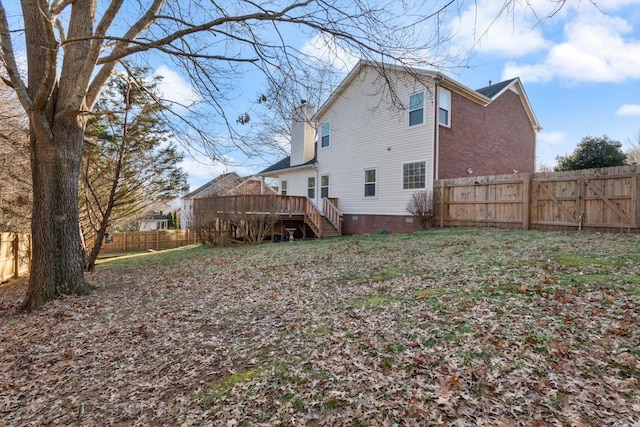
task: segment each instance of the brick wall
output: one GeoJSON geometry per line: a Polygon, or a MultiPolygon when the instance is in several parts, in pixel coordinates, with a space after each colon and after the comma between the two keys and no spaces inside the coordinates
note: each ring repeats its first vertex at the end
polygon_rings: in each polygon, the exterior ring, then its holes
{"type": "Polygon", "coordinates": [[[411,216],[383,215],[361,215],[343,214],[342,232],[346,235],[371,234],[376,234],[385,231],[392,233],[398,233],[420,231],[419,221],[411,216]]]}
{"type": "Polygon", "coordinates": [[[518,94],[509,89],[485,108],[452,91],[451,127],[440,126],[439,166],[439,179],[474,176],[505,174],[513,173],[513,169],[523,173],[533,173],[535,168],[535,133],[518,94]],[[470,168],[474,172],[470,174],[466,170],[470,168]]]}

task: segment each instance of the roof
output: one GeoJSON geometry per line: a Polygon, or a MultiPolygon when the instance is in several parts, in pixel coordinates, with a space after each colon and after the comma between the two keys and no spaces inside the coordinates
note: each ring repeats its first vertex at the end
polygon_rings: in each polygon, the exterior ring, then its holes
{"type": "Polygon", "coordinates": [[[293,167],[290,166],[290,155],[258,173],[258,175],[267,175],[284,170],[289,170],[309,167],[316,163],[316,159],[315,157],[307,162],[300,165],[297,165],[293,167]]]}
{"type": "Polygon", "coordinates": [[[495,84],[491,84],[488,86],[476,90],[476,92],[481,93],[489,98],[493,101],[509,89],[513,89],[518,94],[525,109],[525,111],[529,118],[532,126],[535,131],[540,131],[542,129],[532,108],[521,81],[518,77],[495,84]]]}
{"type": "Polygon", "coordinates": [[[242,179],[238,174],[234,172],[229,172],[231,173],[222,174],[193,191],[183,196],[182,198],[192,198],[198,194],[206,191],[210,193],[215,193],[220,190],[226,189],[230,185],[242,179]]]}
{"type": "Polygon", "coordinates": [[[153,212],[148,219],[148,221],[168,221],[168,218],[164,215],[161,214],[157,212],[153,212]]]}
{"type": "Polygon", "coordinates": [[[484,87],[476,90],[478,92],[492,99],[497,95],[498,95],[512,83],[518,79],[514,78],[513,79],[507,80],[496,84],[492,84],[489,81],[489,86],[484,87]]]}
{"type": "MultiPolygon", "coordinates": [[[[357,65],[353,68],[325,102],[310,119],[313,122],[319,122],[323,114],[327,112],[333,103],[341,96],[343,92],[353,81],[363,68],[370,67],[381,70],[380,72],[389,71],[404,72],[412,74],[417,78],[421,77],[434,80],[435,82],[483,106],[487,106],[494,100],[511,87],[519,95],[534,130],[539,132],[541,128],[527,97],[522,84],[518,77],[507,80],[478,89],[474,90],[439,72],[424,69],[364,60],[360,60],[357,65]]],[[[284,170],[308,167],[316,162],[315,157],[308,162],[294,167],[290,167],[290,157],[287,157],[270,166],[259,173],[259,175],[267,175],[284,170]]]]}

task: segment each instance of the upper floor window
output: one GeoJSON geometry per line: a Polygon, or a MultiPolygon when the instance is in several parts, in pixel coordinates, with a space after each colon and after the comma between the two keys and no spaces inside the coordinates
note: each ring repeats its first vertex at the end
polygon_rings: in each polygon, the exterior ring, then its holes
{"type": "Polygon", "coordinates": [[[315,199],[315,195],[316,183],[315,177],[309,177],[308,180],[308,193],[307,195],[309,199],[315,199]]]}
{"type": "Polygon", "coordinates": [[[424,92],[414,94],[409,97],[409,126],[414,126],[419,125],[424,123],[424,92]]]}
{"type": "Polygon", "coordinates": [[[438,103],[439,107],[438,118],[440,124],[450,127],[451,125],[451,119],[450,115],[451,107],[451,92],[443,88],[439,88],[438,93],[439,98],[438,103]]]}
{"type": "Polygon", "coordinates": [[[331,128],[330,123],[326,122],[321,124],[321,147],[329,147],[330,145],[330,138],[331,128]]]}
{"type": "Polygon", "coordinates": [[[287,191],[288,183],[287,181],[281,181],[281,195],[287,195],[287,191]]]}
{"type": "Polygon", "coordinates": [[[321,183],[320,188],[321,186],[321,198],[328,198],[329,196],[329,175],[323,175],[319,178],[321,178],[321,183]]]}
{"type": "Polygon", "coordinates": [[[365,169],[364,174],[364,197],[376,197],[376,177],[377,173],[376,169],[365,169]]]}
{"type": "Polygon", "coordinates": [[[424,189],[426,186],[426,162],[422,161],[420,162],[407,163],[403,164],[403,190],[412,189],[424,189]]]}

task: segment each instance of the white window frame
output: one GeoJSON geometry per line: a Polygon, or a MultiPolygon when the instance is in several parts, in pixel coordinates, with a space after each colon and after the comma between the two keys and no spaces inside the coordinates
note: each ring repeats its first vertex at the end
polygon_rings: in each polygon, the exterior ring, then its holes
{"type": "Polygon", "coordinates": [[[287,180],[282,180],[280,183],[280,191],[281,195],[287,195],[288,185],[288,184],[287,180]]]}
{"type": "Polygon", "coordinates": [[[326,198],[324,197],[329,198],[330,180],[330,174],[320,175],[320,197],[321,199],[326,198]],[[326,176],[327,182],[326,186],[324,185],[323,178],[325,178],[326,176]],[[325,191],[326,189],[326,196],[324,195],[325,191]]]}
{"type": "Polygon", "coordinates": [[[307,178],[307,197],[312,200],[315,200],[316,192],[316,176],[312,176],[307,178]],[[311,185],[312,183],[313,181],[313,186],[311,185]]]}
{"type": "Polygon", "coordinates": [[[408,108],[408,126],[412,128],[424,125],[426,121],[425,118],[425,102],[426,96],[424,91],[420,91],[409,95],[408,102],[409,107],[408,108]],[[417,108],[413,108],[411,103],[412,98],[419,95],[422,95],[422,101],[421,105],[417,108]],[[419,111],[421,109],[421,122],[413,124],[411,122],[412,113],[419,111]]]}
{"type": "Polygon", "coordinates": [[[367,168],[365,169],[364,170],[364,198],[367,199],[375,199],[378,197],[377,190],[378,172],[377,168],[367,168]],[[369,171],[373,171],[374,173],[374,181],[370,182],[367,181],[367,172],[369,171]],[[374,193],[373,195],[367,195],[367,185],[373,185],[374,193]]]}
{"type": "Polygon", "coordinates": [[[331,123],[329,122],[323,122],[320,126],[320,147],[323,148],[329,148],[331,145],[331,123]],[[325,145],[324,146],[325,138],[326,136],[327,140],[327,144],[325,145]],[[325,128],[327,132],[325,136],[325,133],[325,128]]]}
{"type": "Polygon", "coordinates": [[[451,91],[438,86],[438,123],[443,126],[447,127],[451,127],[451,102],[452,98],[451,95],[451,91]],[[445,123],[441,119],[441,112],[445,110],[447,119],[445,123]],[[443,93],[447,96],[446,102],[443,102],[443,93]]]}
{"type": "Polygon", "coordinates": [[[426,160],[415,160],[417,161],[406,162],[402,163],[401,168],[401,189],[404,191],[410,191],[421,190],[426,189],[427,179],[427,167],[426,169],[427,164],[426,160]],[[409,187],[405,186],[405,166],[408,165],[420,164],[421,162],[424,166],[423,165],[424,175],[424,186],[420,187],[414,186],[409,187]]]}

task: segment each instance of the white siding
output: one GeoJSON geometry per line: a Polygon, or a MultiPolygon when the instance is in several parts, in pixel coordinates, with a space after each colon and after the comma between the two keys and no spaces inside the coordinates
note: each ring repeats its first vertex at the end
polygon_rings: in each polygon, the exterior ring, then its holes
{"type": "Polygon", "coordinates": [[[183,198],[181,201],[181,209],[180,224],[180,228],[184,230],[190,228],[193,224],[193,199],[189,198],[183,198]]]}
{"type": "MultiPolygon", "coordinates": [[[[281,181],[287,181],[287,196],[307,196],[307,187],[308,177],[316,177],[316,196],[319,197],[319,188],[318,184],[319,180],[316,169],[310,167],[308,168],[300,169],[282,173],[278,176],[279,180],[279,187],[281,188],[281,181]]],[[[317,200],[313,201],[317,203],[317,200]]]]}
{"type": "MultiPolygon", "coordinates": [[[[403,76],[397,79],[396,92],[400,101],[408,108],[409,95],[424,90],[425,121],[423,125],[408,127],[408,110],[400,111],[392,109],[388,96],[385,100],[382,95],[389,93],[375,71],[365,67],[362,71],[317,121],[322,122],[331,121],[331,147],[318,150],[318,166],[317,177],[327,174],[331,176],[329,196],[338,198],[341,212],[351,214],[383,214],[410,215],[405,209],[414,190],[402,190],[402,164],[407,162],[426,161],[426,187],[430,190],[433,186],[434,132],[434,84],[429,80],[428,86],[403,76]],[[376,198],[364,198],[364,169],[377,169],[376,198]]],[[[307,176],[316,171],[287,174],[290,195],[306,195],[307,176]],[[304,188],[293,190],[298,184],[304,188]]]]}

